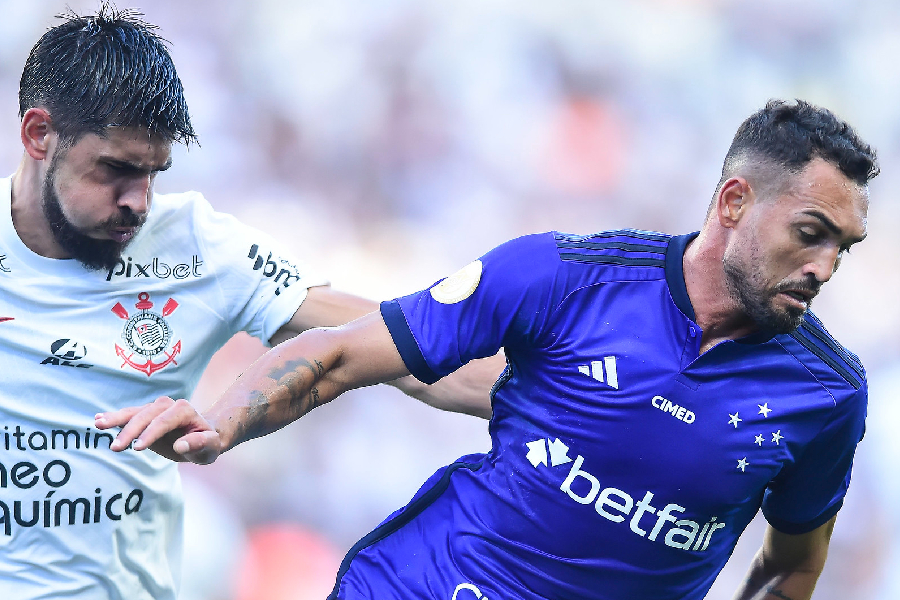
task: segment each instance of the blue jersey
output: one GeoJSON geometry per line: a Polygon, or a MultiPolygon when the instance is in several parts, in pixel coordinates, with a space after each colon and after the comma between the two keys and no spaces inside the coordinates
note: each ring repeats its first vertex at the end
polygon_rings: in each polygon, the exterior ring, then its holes
{"type": "Polygon", "coordinates": [[[839,510],[848,485],[853,454],[865,428],[866,390],[864,372],[856,357],[837,344],[811,312],[797,331],[775,337],[758,335],[719,343],[700,355],[701,334],[685,287],[682,264],[684,251],[691,238],[628,230],[583,237],[549,233],[523,237],[504,244],[431,289],[382,304],[382,313],[408,369],[422,381],[433,382],[471,360],[505,350],[509,365],[493,391],[492,448],[488,454],[468,456],[434,474],[407,506],[395,513],[353,548],[342,565],[332,598],[471,600],[548,599],[702,599],[729,557],[742,531],[760,508],[771,525],[788,534],[806,533],[827,522],[839,510]]]}

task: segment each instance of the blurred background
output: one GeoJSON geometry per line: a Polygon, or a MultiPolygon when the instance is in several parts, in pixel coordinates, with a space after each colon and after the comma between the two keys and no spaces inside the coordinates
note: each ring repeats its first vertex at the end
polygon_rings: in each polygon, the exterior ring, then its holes
{"type": "MultiPolygon", "coordinates": [[[[900,3],[890,0],[332,0],[154,0],[139,7],[169,41],[202,145],[175,150],[175,166],[157,181],[159,192],[199,190],[218,208],[274,235],[343,290],[380,300],[422,289],[510,237],[552,229],[581,234],[623,226],[682,234],[699,228],[717,181],[722,158],[739,123],[772,97],[801,98],[829,107],[852,123],[879,152],[884,173],[872,184],[868,239],[846,258],[840,272],[817,299],[815,309],[842,343],[860,355],[869,372],[871,392],[867,435],[859,449],[851,487],[815,599],[886,600],[900,598],[900,441],[893,428],[900,422],[900,311],[896,300],[900,282],[900,207],[897,197],[900,157],[900,3]]],[[[188,501],[184,600],[300,600],[325,597],[345,550],[411,496],[432,471],[462,454],[489,449],[486,421],[434,411],[384,386],[352,392],[280,432],[229,452],[213,466],[183,468],[188,501]]],[[[19,160],[17,89],[23,63],[33,43],[66,7],[93,13],[97,1],[0,0],[0,140],[0,170],[12,174],[19,160]]],[[[215,357],[193,399],[207,406],[264,348],[248,336],[237,336],[215,357]]],[[[763,522],[752,524],[708,597],[729,598],[760,542],[763,522]]]]}

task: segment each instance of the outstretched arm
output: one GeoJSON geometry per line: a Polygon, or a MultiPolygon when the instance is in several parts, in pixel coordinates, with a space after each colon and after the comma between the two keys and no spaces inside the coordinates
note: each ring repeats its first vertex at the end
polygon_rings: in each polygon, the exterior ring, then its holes
{"type": "Polygon", "coordinates": [[[734,600],[810,600],[816,583],[824,567],[828,548],[836,516],[826,523],[809,533],[798,535],[783,534],[768,525],[763,545],[754,559],[745,582],[735,595],[734,600]]]}
{"type": "Polygon", "coordinates": [[[392,380],[409,374],[379,313],[373,313],[339,328],[311,330],[270,350],[251,366],[204,415],[200,415],[187,401],[162,398],[152,404],[96,415],[97,428],[123,427],[110,448],[118,451],[127,448],[133,441],[135,450],[150,448],[174,460],[186,460],[205,464],[213,461],[223,452],[244,441],[273,432],[350,389],[392,380]]]}
{"type": "MultiPolygon", "coordinates": [[[[468,414],[490,419],[492,412],[490,394],[491,388],[506,366],[505,356],[501,353],[495,356],[472,361],[454,373],[431,385],[427,385],[410,376],[387,382],[407,394],[433,407],[443,410],[468,414]]],[[[290,320],[275,333],[269,342],[274,346],[287,340],[310,328],[338,326],[377,310],[379,304],[370,300],[335,290],[329,286],[318,286],[309,289],[306,298],[290,320]]]]}

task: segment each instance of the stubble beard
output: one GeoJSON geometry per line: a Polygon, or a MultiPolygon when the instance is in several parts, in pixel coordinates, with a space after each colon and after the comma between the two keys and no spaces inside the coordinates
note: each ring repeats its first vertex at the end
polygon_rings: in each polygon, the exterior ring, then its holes
{"type": "MultiPolygon", "coordinates": [[[[111,270],[117,265],[125,248],[131,240],[122,243],[111,240],[95,239],[85,234],[67,218],[63,211],[59,197],[56,192],[54,180],[59,160],[62,156],[58,154],[51,159],[51,163],[42,185],[42,210],[57,244],[72,258],[76,260],[90,271],[111,270]]],[[[140,227],[146,218],[135,214],[130,209],[124,208],[118,217],[113,217],[100,225],[101,228],[128,227],[140,227]]]]}
{"type": "MultiPolygon", "coordinates": [[[[747,253],[748,259],[742,259],[733,253],[726,253],[723,259],[723,264],[729,295],[762,332],[774,334],[784,334],[795,331],[802,323],[807,310],[789,306],[782,308],[775,308],[774,301],[777,294],[786,289],[808,289],[817,294],[820,283],[783,281],[772,287],[768,287],[761,274],[761,261],[755,249],[747,253]]],[[[807,302],[807,308],[812,301],[807,302]]]]}

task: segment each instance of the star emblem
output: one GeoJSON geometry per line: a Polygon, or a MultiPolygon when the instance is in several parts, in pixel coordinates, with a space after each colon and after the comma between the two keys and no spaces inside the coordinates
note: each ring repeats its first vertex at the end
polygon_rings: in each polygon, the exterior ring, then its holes
{"type": "Polygon", "coordinates": [[[749,462],[748,462],[746,457],[745,457],[741,459],[736,462],[738,463],[736,468],[740,469],[743,472],[745,472],[746,467],[749,466],[749,462]]]}
{"type": "Polygon", "coordinates": [[[737,428],[738,421],[739,422],[743,420],[739,418],[737,411],[736,413],[732,414],[729,413],[730,418],[729,423],[730,424],[737,428]]]}
{"type": "Polygon", "coordinates": [[[755,438],[755,443],[759,446],[761,446],[764,440],[764,436],[762,434],[758,434],[755,438]]]}
{"type": "Polygon", "coordinates": [[[768,403],[766,403],[762,405],[758,405],[759,409],[759,414],[761,414],[766,418],[768,417],[768,413],[772,411],[772,409],[768,408],[768,403]]]}
{"type": "Polygon", "coordinates": [[[773,433],[772,434],[772,442],[773,442],[777,445],[779,445],[779,441],[785,437],[780,434],[780,428],[779,430],[773,433]]]}

